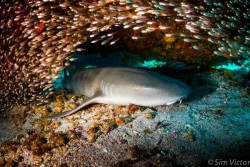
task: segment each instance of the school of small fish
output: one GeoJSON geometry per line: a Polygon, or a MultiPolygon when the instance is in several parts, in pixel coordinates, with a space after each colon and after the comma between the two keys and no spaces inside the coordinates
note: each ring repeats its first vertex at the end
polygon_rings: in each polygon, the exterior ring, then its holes
{"type": "Polygon", "coordinates": [[[201,50],[205,49],[199,43],[208,42],[217,47],[213,52],[215,56],[231,57],[239,59],[239,63],[243,63],[250,58],[250,52],[249,48],[250,44],[250,2],[246,0],[229,0],[225,1],[211,0],[189,1],[185,0],[181,1],[177,0],[69,0],[24,0],[14,1],[4,0],[0,2],[0,73],[0,102],[1,110],[4,111],[10,107],[17,103],[27,103],[34,100],[43,100],[53,94],[53,83],[59,76],[58,72],[69,66],[74,59],[69,56],[72,52],[81,51],[87,48],[81,48],[81,45],[87,42],[94,44],[107,45],[115,45],[123,38],[119,34],[124,30],[129,30],[132,32],[137,32],[136,35],[131,35],[131,39],[136,40],[144,40],[145,35],[158,31],[162,31],[166,37],[179,36],[187,43],[191,43],[194,50],[201,50]]]}

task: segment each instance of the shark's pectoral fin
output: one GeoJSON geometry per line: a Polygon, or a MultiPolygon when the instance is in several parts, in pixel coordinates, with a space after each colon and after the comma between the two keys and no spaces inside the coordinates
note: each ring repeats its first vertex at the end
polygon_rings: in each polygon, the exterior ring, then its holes
{"type": "Polygon", "coordinates": [[[100,98],[102,98],[102,94],[99,92],[97,93],[93,96],[85,101],[81,104],[75,108],[71,110],[70,110],[60,113],[49,115],[42,117],[44,119],[51,119],[63,117],[70,115],[76,112],[82,108],[90,104],[97,103],[99,102],[100,98]]]}

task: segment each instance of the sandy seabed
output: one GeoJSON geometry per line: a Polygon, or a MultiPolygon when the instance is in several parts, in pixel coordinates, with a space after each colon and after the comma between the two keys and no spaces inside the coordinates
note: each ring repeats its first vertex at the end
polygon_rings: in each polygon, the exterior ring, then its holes
{"type": "MultiPolygon", "coordinates": [[[[35,166],[98,166],[102,167],[119,166],[189,166],[212,166],[238,164],[245,165],[250,162],[250,124],[249,77],[238,72],[228,72],[218,71],[216,72],[198,72],[192,73],[188,72],[177,74],[170,72],[170,75],[177,76],[182,80],[190,85],[194,92],[185,101],[169,106],[161,106],[153,108],[137,107],[131,111],[131,108],[100,104],[93,105],[82,111],[65,118],[44,122],[37,119],[42,115],[34,109],[23,109],[28,113],[19,112],[19,114],[13,113],[1,120],[0,135],[1,142],[0,159],[0,166],[9,165],[13,165],[24,166],[28,165],[35,166]]],[[[80,103],[85,99],[77,96],[73,102],[80,103]]],[[[67,103],[71,102],[69,97],[67,103]]]]}

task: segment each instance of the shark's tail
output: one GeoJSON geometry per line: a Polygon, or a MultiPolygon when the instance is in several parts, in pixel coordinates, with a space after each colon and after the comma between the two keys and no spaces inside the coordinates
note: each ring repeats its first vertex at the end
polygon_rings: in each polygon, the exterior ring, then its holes
{"type": "Polygon", "coordinates": [[[76,112],[82,108],[90,104],[95,103],[96,103],[98,98],[95,96],[92,97],[88,99],[83,103],[77,107],[71,110],[70,110],[60,113],[49,115],[42,117],[44,119],[53,119],[67,116],[72,114],[76,112]]]}

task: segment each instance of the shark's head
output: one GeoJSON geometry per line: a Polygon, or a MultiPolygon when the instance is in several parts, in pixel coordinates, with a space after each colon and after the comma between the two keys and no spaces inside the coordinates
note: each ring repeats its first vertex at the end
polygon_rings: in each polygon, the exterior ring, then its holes
{"type": "Polygon", "coordinates": [[[71,82],[72,76],[77,69],[75,66],[70,66],[64,69],[64,78],[62,82],[63,87],[67,89],[73,89],[71,82]]]}

